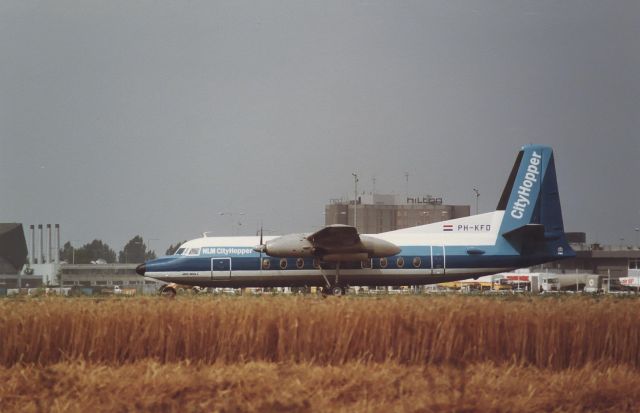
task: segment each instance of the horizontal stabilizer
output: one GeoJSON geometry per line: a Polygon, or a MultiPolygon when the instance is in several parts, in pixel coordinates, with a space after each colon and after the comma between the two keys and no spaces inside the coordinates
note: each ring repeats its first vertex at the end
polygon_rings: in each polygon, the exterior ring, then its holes
{"type": "Polygon", "coordinates": [[[529,224],[522,226],[503,234],[504,238],[512,244],[515,248],[521,249],[523,245],[540,242],[544,242],[545,238],[545,234],[544,225],[540,224],[529,224]]]}

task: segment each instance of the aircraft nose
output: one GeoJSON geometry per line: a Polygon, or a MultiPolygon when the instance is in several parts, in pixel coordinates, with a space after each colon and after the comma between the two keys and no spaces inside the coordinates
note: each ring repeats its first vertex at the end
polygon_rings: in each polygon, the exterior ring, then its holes
{"type": "Polygon", "coordinates": [[[144,263],[137,266],[135,271],[137,271],[135,272],[143,277],[146,271],[146,266],[144,263]]]}

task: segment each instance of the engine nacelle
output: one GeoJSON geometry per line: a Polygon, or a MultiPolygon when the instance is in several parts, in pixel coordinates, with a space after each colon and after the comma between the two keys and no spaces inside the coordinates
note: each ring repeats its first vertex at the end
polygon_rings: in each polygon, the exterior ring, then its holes
{"type": "Polygon", "coordinates": [[[264,252],[270,256],[277,257],[310,257],[314,255],[314,248],[312,243],[306,238],[304,234],[291,234],[289,235],[285,235],[267,242],[264,248],[264,252]]]}
{"type": "Polygon", "coordinates": [[[340,246],[324,245],[317,247],[303,234],[290,234],[268,241],[264,246],[256,247],[256,251],[260,251],[274,257],[317,257],[323,260],[330,261],[354,261],[372,258],[377,258],[386,257],[398,254],[400,252],[400,248],[394,244],[374,237],[366,236],[360,236],[359,241],[351,245],[345,246],[340,246]]]}

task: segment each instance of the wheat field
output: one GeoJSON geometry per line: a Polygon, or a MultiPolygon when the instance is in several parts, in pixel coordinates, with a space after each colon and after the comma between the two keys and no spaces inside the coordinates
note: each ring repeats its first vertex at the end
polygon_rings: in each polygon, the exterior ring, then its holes
{"type": "Polygon", "coordinates": [[[161,412],[411,412],[638,412],[637,396],[640,385],[640,373],[628,367],[586,366],[582,368],[553,371],[529,367],[480,363],[463,367],[422,365],[410,366],[393,363],[352,363],[330,366],[302,363],[274,363],[256,362],[208,365],[204,364],[140,362],[117,366],[91,365],[84,363],[61,363],[43,367],[31,365],[0,368],[0,404],[3,412],[123,412],[138,411],[161,412]]]}
{"type": "Polygon", "coordinates": [[[351,297],[321,299],[316,297],[179,297],[173,301],[154,297],[91,299],[48,298],[0,300],[0,384],[0,411],[346,411],[355,412],[384,411],[530,412],[539,411],[595,411],[636,412],[636,389],[640,389],[640,332],[638,328],[640,300],[632,298],[584,297],[480,297],[451,295],[447,296],[351,297]]]}
{"type": "Polygon", "coordinates": [[[0,365],[9,366],[18,363],[50,364],[72,360],[115,365],[146,359],[168,362],[236,363],[250,361],[340,364],[351,362],[392,362],[408,364],[507,362],[544,368],[580,367],[590,363],[622,364],[633,367],[640,367],[640,330],[638,324],[640,299],[551,298],[528,298],[500,299],[452,296],[436,297],[409,297],[319,299],[300,297],[257,297],[185,298],[170,301],[156,298],[84,299],[0,300],[0,365]]]}

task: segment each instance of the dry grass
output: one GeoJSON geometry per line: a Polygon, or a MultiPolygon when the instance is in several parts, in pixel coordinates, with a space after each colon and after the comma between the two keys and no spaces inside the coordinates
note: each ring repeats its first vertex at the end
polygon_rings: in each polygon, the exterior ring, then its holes
{"type": "Polygon", "coordinates": [[[463,367],[399,365],[395,363],[369,364],[350,363],[337,366],[320,366],[315,364],[293,363],[282,364],[258,362],[230,365],[140,362],[120,366],[90,365],[82,363],[62,363],[40,368],[31,365],[0,369],[0,404],[3,412],[73,412],[178,411],[267,412],[271,411],[308,412],[342,411],[347,412],[637,412],[636,396],[640,383],[640,372],[624,366],[612,367],[586,366],[582,368],[553,371],[527,367],[499,366],[483,363],[463,367]]]}
{"type": "Polygon", "coordinates": [[[9,366],[21,363],[53,364],[70,361],[118,365],[151,359],[166,363],[186,361],[208,363],[264,362],[329,364],[390,362],[411,365],[439,364],[458,365],[492,362],[557,369],[582,367],[589,364],[613,366],[620,365],[636,368],[640,366],[640,330],[638,326],[640,300],[579,298],[563,299],[520,298],[507,300],[471,297],[446,296],[442,297],[351,298],[327,299],[288,297],[232,298],[181,298],[171,301],[155,298],[109,299],[105,300],[67,299],[0,300],[0,365],[9,366]]]}

